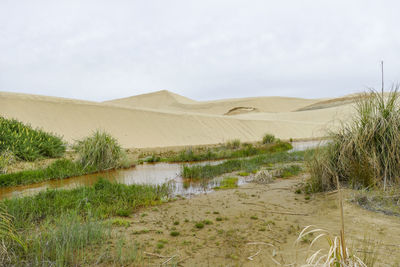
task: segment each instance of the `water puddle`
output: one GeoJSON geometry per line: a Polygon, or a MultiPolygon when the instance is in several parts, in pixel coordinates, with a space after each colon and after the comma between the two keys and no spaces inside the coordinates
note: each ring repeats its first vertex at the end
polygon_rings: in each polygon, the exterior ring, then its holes
{"type": "MultiPolygon", "coordinates": [[[[150,163],[136,166],[135,168],[108,171],[100,173],[86,175],[64,179],[46,181],[34,184],[19,186],[0,188],[0,199],[33,195],[41,191],[48,189],[70,189],[82,186],[91,186],[101,177],[113,182],[121,183],[129,185],[132,184],[141,184],[160,185],[169,182],[173,195],[180,195],[190,197],[190,195],[211,192],[215,186],[219,186],[221,178],[211,179],[205,183],[199,182],[190,182],[182,178],[180,174],[183,165],[187,165],[202,164],[200,165],[210,164],[214,165],[222,162],[222,160],[211,161],[184,163],[150,163]]],[[[306,141],[304,142],[292,142],[293,147],[292,151],[298,151],[316,147],[321,141],[306,141]]],[[[246,177],[239,177],[238,185],[246,183],[246,177]]]]}

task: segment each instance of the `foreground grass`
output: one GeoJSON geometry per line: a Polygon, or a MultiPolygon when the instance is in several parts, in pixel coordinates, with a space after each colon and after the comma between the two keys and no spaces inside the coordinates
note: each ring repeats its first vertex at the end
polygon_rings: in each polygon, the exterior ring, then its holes
{"type": "Polygon", "coordinates": [[[88,187],[86,186],[71,190],[49,190],[39,193],[35,196],[9,199],[3,201],[8,211],[15,219],[15,226],[21,229],[32,223],[39,223],[46,218],[51,217],[57,217],[70,211],[73,211],[84,217],[90,215],[95,218],[107,218],[111,216],[127,216],[140,207],[161,203],[162,199],[167,197],[169,193],[169,188],[165,185],[158,186],[142,185],[128,185],[112,183],[105,179],[101,179],[93,186],[88,187]]]}
{"type": "Polygon", "coordinates": [[[182,177],[197,180],[214,178],[215,177],[227,173],[235,171],[241,171],[252,172],[258,170],[262,166],[270,164],[290,162],[303,161],[307,152],[305,151],[298,151],[294,152],[278,152],[256,156],[251,158],[239,159],[228,160],[220,164],[216,165],[206,165],[184,166],[182,170],[182,177]]]}
{"type": "Polygon", "coordinates": [[[94,186],[77,188],[72,190],[49,190],[30,197],[17,198],[2,201],[9,215],[13,217],[13,223],[16,230],[20,235],[23,243],[28,247],[25,251],[19,244],[6,239],[9,256],[6,261],[9,265],[22,264],[32,266],[65,266],[76,265],[84,256],[84,248],[90,245],[105,242],[109,236],[110,226],[104,219],[114,216],[128,216],[137,209],[143,207],[158,204],[169,197],[169,189],[166,185],[158,186],[115,184],[101,178],[94,186]]]}

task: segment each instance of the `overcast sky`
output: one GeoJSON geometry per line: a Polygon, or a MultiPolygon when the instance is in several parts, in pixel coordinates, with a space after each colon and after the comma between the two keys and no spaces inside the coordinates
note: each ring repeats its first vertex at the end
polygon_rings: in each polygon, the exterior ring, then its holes
{"type": "Polygon", "coordinates": [[[29,93],[99,101],[123,97],[165,89],[198,100],[254,96],[282,95],[308,98],[338,96],[360,91],[368,87],[380,88],[380,59],[385,61],[385,81],[387,85],[400,82],[400,1],[337,0],[291,1],[244,0],[240,1],[230,0],[133,0],[129,1],[75,0],[56,1],[28,0],[0,0],[0,91],[29,93]]]}

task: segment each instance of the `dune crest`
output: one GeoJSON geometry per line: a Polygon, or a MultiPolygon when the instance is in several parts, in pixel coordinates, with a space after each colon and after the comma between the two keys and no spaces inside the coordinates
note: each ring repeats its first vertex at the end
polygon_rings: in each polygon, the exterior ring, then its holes
{"type": "Polygon", "coordinates": [[[310,109],[303,111],[295,111],[319,102],[319,99],[307,99],[280,97],[260,97],[199,102],[164,90],[163,91],[103,102],[95,102],[44,96],[0,92],[0,115],[9,118],[14,118],[51,132],[64,136],[65,140],[71,143],[75,140],[86,136],[96,129],[102,129],[109,132],[118,139],[125,148],[141,148],[214,144],[237,138],[243,141],[259,141],[265,133],[271,133],[282,139],[299,139],[324,137],[326,129],[337,126],[340,120],[344,119],[352,112],[351,104],[322,108],[310,109]],[[234,116],[226,116],[227,112],[233,112],[234,116]]]}

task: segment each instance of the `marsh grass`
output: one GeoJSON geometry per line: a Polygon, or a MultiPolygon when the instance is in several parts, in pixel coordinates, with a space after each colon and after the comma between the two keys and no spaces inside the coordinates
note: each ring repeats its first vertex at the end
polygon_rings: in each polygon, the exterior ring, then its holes
{"type": "Polygon", "coordinates": [[[256,145],[245,143],[240,146],[241,147],[234,148],[226,146],[223,146],[215,148],[210,148],[204,151],[196,151],[191,148],[184,150],[173,156],[164,158],[158,157],[154,155],[151,157],[146,158],[142,161],[149,162],[156,162],[151,160],[156,157],[157,161],[168,162],[189,162],[211,160],[226,159],[230,159],[246,157],[265,154],[269,153],[287,151],[293,148],[290,143],[278,141],[278,142],[273,143],[265,145],[256,145]]]}
{"type": "Polygon", "coordinates": [[[79,163],[66,159],[60,159],[55,161],[48,166],[47,167],[34,170],[28,170],[12,173],[0,175],[0,187],[12,186],[26,184],[30,184],[43,181],[54,179],[60,179],[92,173],[97,171],[97,169],[93,167],[89,166],[85,168],[79,163]]]}
{"type": "Polygon", "coordinates": [[[236,159],[228,160],[216,165],[211,165],[209,164],[205,165],[183,166],[182,173],[182,177],[191,179],[195,180],[208,179],[227,173],[235,171],[240,171],[251,172],[258,169],[262,166],[270,164],[289,162],[299,161],[303,161],[306,153],[305,151],[298,151],[296,152],[278,152],[260,155],[254,157],[242,159],[236,159]]]}
{"type": "Polygon", "coordinates": [[[129,214],[141,207],[158,204],[169,197],[169,188],[165,185],[159,186],[131,185],[115,184],[101,178],[95,185],[69,190],[48,190],[33,196],[3,200],[2,202],[9,215],[16,233],[21,235],[21,244],[26,244],[26,250],[15,242],[7,241],[7,247],[10,251],[8,264],[12,266],[16,264],[22,264],[28,266],[75,266],[91,259],[86,259],[88,248],[92,245],[103,243],[109,239],[112,225],[128,227],[128,222],[122,219],[114,218],[110,221],[104,219],[117,216],[121,210],[129,214]]]}
{"type": "Polygon", "coordinates": [[[338,176],[341,182],[353,188],[358,188],[373,187],[377,186],[385,189],[389,186],[399,184],[400,180],[400,148],[400,115],[398,85],[394,90],[384,95],[375,91],[372,91],[360,97],[356,103],[356,115],[347,123],[343,123],[340,129],[336,132],[330,134],[330,141],[326,147],[318,149],[314,157],[310,160],[308,164],[311,175],[310,191],[321,191],[335,189],[335,177],[338,176]]]}
{"type": "Polygon", "coordinates": [[[32,161],[41,158],[53,158],[62,156],[66,149],[66,145],[59,136],[49,133],[39,129],[35,129],[28,125],[14,119],[7,119],[0,116],[0,152],[5,151],[10,151],[21,160],[32,161]]]}
{"type": "Polygon", "coordinates": [[[169,189],[167,185],[154,186],[148,185],[128,185],[113,183],[101,178],[97,183],[92,186],[87,186],[69,190],[48,190],[37,194],[37,195],[19,198],[7,199],[3,201],[10,215],[14,217],[14,224],[17,229],[22,229],[28,227],[33,224],[37,224],[43,221],[47,218],[52,218],[60,216],[65,213],[74,211],[84,218],[91,216],[95,218],[107,218],[113,216],[117,216],[121,210],[129,214],[141,207],[153,205],[161,203],[162,199],[168,198],[169,194],[169,189]]]}
{"type": "Polygon", "coordinates": [[[122,157],[123,152],[121,147],[118,143],[118,141],[109,134],[103,131],[97,130],[92,135],[81,140],[76,143],[75,148],[79,156],[79,161],[85,168],[89,167],[90,168],[94,167],[98,170],[104,170],[114,168],[120,166],[120,161],[122,157]]]}

